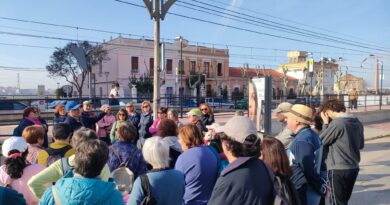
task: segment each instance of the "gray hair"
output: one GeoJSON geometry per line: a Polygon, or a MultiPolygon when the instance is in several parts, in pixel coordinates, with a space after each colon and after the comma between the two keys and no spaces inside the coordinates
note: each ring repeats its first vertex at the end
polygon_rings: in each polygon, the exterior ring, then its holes
{"type": "Polygon", "coordinates": [[[107,104],[103,104],[100,109],[102,111],[107,107],[109,107],[109,105],[107,104]]]}
{"type": "Polygon", "coordinates": [[[177,118],[178,118],[179,114],[177,110],[173,109],[169,109],[168,112],[168,113],[171,112],[174,117],[177,118]]]}
{"type": "Polygon", "coordinates": [[[82,127],[81,127],[73,133],[72,140],[72,146],[75,148],[77,148],[80,144],[82,142],[93,139],[98,139],[97,133],[93,130],[88,128],[82,127]]]}
{"type": "Polygon", "coordinates": [[[146,140],[142,150],[142,153],[144,157],[145,161],[146,161],[156,167],[153,168],[165,168],[169,167],[169,145],[160,137],[151,137],[146,140]]]}

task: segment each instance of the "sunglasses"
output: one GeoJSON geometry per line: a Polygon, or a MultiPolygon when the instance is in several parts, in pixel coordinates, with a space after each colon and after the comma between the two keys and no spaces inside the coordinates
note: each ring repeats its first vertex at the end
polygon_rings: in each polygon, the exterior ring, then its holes
{"type": "Polygon", "coordinates": [[[209,109],[205,108],[202,108],[201,111],[207,111],[209,109]]]}
{"type": "Polygon", "coordinates": [[[126,115],[121,113],[119,114],[117,115],[119,116],[124,116],[126,115]]]}
{"type": "Polygon", "coordinates": [[[148,108],[150,106],[142,106],[142,108],[148,108]]]}

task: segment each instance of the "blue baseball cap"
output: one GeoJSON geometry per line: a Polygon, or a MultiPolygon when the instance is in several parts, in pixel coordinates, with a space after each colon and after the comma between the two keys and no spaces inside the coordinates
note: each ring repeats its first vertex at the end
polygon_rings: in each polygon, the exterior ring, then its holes
{"type": "Polygon", "coordinates": [[[66,112],[69,112],[70,110],[74,110],[79,108],[80,107],[80,103],[79,105],[76,101],[68,101],[65,106],[66,110],[66,112]]]}

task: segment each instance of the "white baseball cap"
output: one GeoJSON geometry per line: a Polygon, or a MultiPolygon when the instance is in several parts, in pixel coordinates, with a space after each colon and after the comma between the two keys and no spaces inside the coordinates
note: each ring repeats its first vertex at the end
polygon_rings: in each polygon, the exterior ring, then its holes
{"type": "Polygon", "coordinates": [[[8,157],[10,151],[15,150],[19,151],[20,153],[24,153],[27,149],[27,144],[24,138],[22,137],[17,137],[13,136],[15,137],[11,137],[5,140],[2,146],[2,152],[3,156],[8,157]]]}

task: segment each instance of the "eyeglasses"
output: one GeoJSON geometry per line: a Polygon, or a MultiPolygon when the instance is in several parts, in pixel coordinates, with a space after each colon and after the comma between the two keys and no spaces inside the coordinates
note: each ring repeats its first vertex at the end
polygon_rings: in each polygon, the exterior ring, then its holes
{"type": "Polygon", "coordinates": [[[202,108],[201,111],[207,111],[209,109],[205,108],[202,108]]]}
{"type": "Polygon", "coordinates": [[[126,115],[121,113],[119,114],[117,115],[119,116],[124,116],[126,115]]]}
{"type": "Polygon", "coordinates": [[[146,105],[148,106],[142,106],[142,108],[148,108],[150,106],[146,105]]]}

